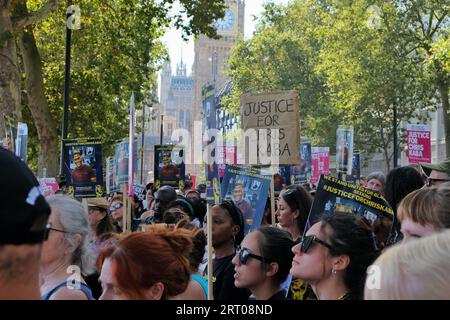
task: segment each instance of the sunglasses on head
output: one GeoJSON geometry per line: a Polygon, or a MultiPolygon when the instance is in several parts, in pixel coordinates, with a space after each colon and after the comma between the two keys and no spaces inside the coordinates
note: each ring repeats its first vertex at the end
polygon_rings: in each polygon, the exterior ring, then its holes
{"type": "Polygon", "coordinates": [[[108,209],[111,211],[117,210],[118,209],[122,207],[124,205],[121,203],[115,203],[114,205],[110,205],[112,206],[108,209]]]}
{"type": "Polygon", "coordinates": [[[315,235],[310,235],[308,236],[304,236],[300,241],[300,252],[305,253],[307,253],[311,246],[313,242],[318,243],[326,247],[331,250],[332,249],[333,249],[331,245],[322,240],[318,239],[315,235]]]}
{"type": "Polygon", "coordinates": [[[250,249],[238,247],[237,250],[237,252],[240,264],[245,265],[250,257],[258,260],[262,262],[265,262],[263,257],[253,254],[248,250],[250,249]]]}

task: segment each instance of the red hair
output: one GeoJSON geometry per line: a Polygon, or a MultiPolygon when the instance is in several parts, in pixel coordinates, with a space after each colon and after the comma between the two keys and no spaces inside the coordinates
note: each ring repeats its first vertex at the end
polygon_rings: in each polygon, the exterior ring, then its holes
{"type": "Polygon", "coordinates": [[[155,225],[147,227],[145,232],[133,233],[120,240],[117,244],[108,247],[100,252],[97,262],[97,268],[100,269],[106,257],[113,262],[113,275],[116,280],[120,290],[132,299],[145,299],[145,292],[152,287],[155,283],[160,282],[164,284],[164,291],[161,298],[163,300],[180,294],[186,290],[190,277],[190,266],[188,255],[192,248],[192,231],[179,228],[169,228],[155,225]]]}

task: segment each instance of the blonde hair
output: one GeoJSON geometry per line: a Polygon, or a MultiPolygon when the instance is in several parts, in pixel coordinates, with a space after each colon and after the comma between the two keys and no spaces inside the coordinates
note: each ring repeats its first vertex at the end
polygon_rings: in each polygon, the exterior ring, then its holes
{"type": "Polygon", "coordinates": [[[437,229],[450,228],[450,187],[444,186],[438,188],[434,187],[424,188],[416,190],[407,195],[400,203],[397,211],[397,215],[400,222],[409,217],[414,222],[423,225],[430,224],[437,229]]]}
{"type": "Polygon", "coordinates": [[[365,290],[365,300],[409,300],[424,299],[428,300],[437,299],[450,299],[450,279],[449,275],[450,265],[450,230],[446,230],[427,237],[409,242],[397,245],[389,249],[377,259],[372,267],[377,268],[379,278],[378,287],[371,281],[375,280],[369,276],[366,281],[365,290]]]}

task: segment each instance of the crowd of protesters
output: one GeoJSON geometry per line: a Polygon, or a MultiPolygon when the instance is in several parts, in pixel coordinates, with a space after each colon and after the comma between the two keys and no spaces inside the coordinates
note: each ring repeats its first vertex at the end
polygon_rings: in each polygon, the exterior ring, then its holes
{"type": "Polygon", "coordinates": [[[214,300],[289,300],[430,299],[450,299],[450,167],[450,159],[434,165],[426,164],[396,168],[387,173],[375,172],[367,176],[362,185],[382,195],[394,210],[394,221],[370,222],[363,217],[350,213],[334,212],[307,228],[308,215],[314,200],[314,192],[300,185],[285,186],[276,200],[276,221],[272,221],[271,202],[267,199],[261,226],[244,235],[244,216],[234,200],[226,200],[211,207],[209,222],[204,190],[190,186],[180,191],[164,185],[157,190],[151,182],[146,187],[145,201],[141,203],[136,196],[132,200],[132,233],[124,232],[123,219],[125,212],[123,194],[115,193],[103,198],[92,198],[83,203],[61,193],[44,198],[38,190],[39,183],[27,166],[10,152],[0,148],[0,194],[3,204],[0,214],[0,299],[89,300],[97,299],[204,300],[208,298],[208,273],[212,272],[214,300]],[[213,256],[212,271],[207,268],[207,236],[212,237],[213,256]],[[210,223],[212,235],[205,231],[210,223]]]}

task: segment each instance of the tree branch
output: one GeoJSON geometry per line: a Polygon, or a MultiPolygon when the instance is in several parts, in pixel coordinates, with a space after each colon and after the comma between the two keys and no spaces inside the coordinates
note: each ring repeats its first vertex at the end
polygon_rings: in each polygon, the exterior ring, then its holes
{"type": "Polygon", "coordinates": [[[426,36],[428,37],[430,35],[432,28],[433,19],[434,15],[434,10],[431,10],[430,15],[429,13],[428,28],[426,36]]]}
{"type": "Polygon", "coordinates": [[[431,32],[429,36],[430,40],[433,37],[434,33],[438,30],[440,25],[445,19],[446,15],[444,14],[440,19],[439,17],[435,27],[431,32]]]}
{"type": "Polygon", "coordinates": [[[14,19],[14,30],[19,31],[28,26],[36,23],[44,19],[58,6],[59,0],[48,0],[48,2],[42,6],[39,10],[36,11],[14,19]]]}

